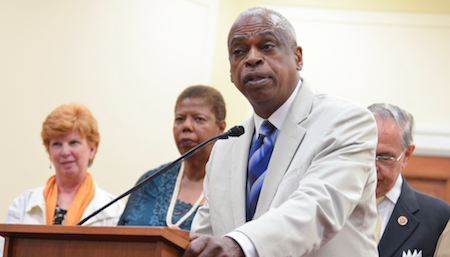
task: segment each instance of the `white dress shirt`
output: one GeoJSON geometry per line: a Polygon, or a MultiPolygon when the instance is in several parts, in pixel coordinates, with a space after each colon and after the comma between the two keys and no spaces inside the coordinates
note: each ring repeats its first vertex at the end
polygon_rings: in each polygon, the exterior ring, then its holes
{"type": "MultiPolygon", "coordinates": [[[[298,80],[300,81],[290,96],[268,119],[277,130],[271,137],[275,146],[276,142],[276,139],[289,112],[302,84],[302,80],[298,80]]],[[[240,246],[244,253],[246,257],[259,257],[259,256],[252,242],[246,235],[242,233],[237,231],[232,231],[225,236],[230,237],[236,241],[240,246]]],[[[255,129],[254,138],[253,136],[252,145],[259,132],[260,128],[265,119],[261,117],[254,113],[253,116],[254,117],[255,129]]]]}
{"type": "Polygon", "coordinates": [[[393,188],[385,195],[386,197],[378,206],[378,212],[380,219],[380,238],[382,237],[387,226],[387,224],[391,216],[400,195],[403,181],[402,176],[400,173],[395,184],[393,188]]]}

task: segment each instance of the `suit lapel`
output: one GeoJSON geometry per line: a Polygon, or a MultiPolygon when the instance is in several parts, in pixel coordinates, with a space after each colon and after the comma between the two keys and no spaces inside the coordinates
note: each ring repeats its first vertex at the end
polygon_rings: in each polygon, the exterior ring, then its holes
{"type": "Polygon", "coordinates": [[[312,103],[314,98],[314,94],[307,83],[303,82],[299,92],[284,122],[277,140],[275,146],[270,162],[268,166],[255,213],[255,218],[259,218],[263,214],[268,211],[281,181],[284,175],[289,168],[291,162],[306,132],[306,130],[299,124],[306,119],[312,107],[312,103]]]}
{"type": "Polygon", "coordinates": [[[246,121],[242,124],[244,127],[245,131],[244,135],[240,136],[233,145],[231,149],[232,153],[231,154],[232,157],[230,169],[231,179],[231,195],[233,210],[233,215],[236,228],[242,225],[246,222],[246,192],[247,174],[248,158],[250,146],[254,132],[255,128],[253,116],[246,121]]]}
{"type": "Polygon", "coordinates": [[[386,229],[381,239],[378,247],[379,249],[380,256],[393,256],[398,250],[412,234],[416,229],[420,222],[414,215],[419,210],[419,206],[416,199],[415,194],[404,178],[403,179],[402,190],[399,198],[387,225],[386,229]],[[406,217],[407,221],[406,225],[399,225],[399,218],[402,216],[406,217]]]}

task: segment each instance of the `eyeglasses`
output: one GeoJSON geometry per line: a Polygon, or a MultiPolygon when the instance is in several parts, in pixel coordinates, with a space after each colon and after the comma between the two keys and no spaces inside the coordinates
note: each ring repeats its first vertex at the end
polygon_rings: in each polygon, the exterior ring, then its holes
{"type": "Polygon", "coordinates": [[[393,166],[395,163],[396,162],[400,160],[403,155],[405,151],[403,151],[398,158],[396,158],[388,156],[376,156],[375,159],[378,163],[379,164],[385,166],[393,166]]]}

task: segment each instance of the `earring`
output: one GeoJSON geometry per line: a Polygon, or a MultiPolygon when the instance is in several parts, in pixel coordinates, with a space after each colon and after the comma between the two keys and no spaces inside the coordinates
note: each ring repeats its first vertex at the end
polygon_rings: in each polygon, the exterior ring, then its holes
{"type": "Polygon", "coordinates": [[[50,162],[49,168],[51,171],[52,167],[51,163],[50,162]]]}
{"type": "Polygon", "coordinates": [[[93,161],[89,160],[88,167],[91,167],[92,162],[93,161]]]}

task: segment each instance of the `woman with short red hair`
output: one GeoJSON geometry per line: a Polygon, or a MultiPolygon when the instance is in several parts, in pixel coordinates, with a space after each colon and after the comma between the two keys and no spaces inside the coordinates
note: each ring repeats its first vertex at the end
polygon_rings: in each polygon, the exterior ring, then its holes
{"type": "MultiPolygon", "coordinates": [[[[92,165],[100,140],[97,122],[87,107],[77,103],[71,103],[60,106],[50,113],[43,123],[41,135],[44,145],[49,155],[52,165],[56,174],[49,178],[45,186],[26,191],[13,201],[9,208],[6,223],[25,224],[70,225],[74,225],[90,214],[114,199],[115,197],[97,186],[87,169],[92,165]]],[[[119,201],[104,210],[84,224],[90,226],[115,226],[125,206],[119,201]]]]}

